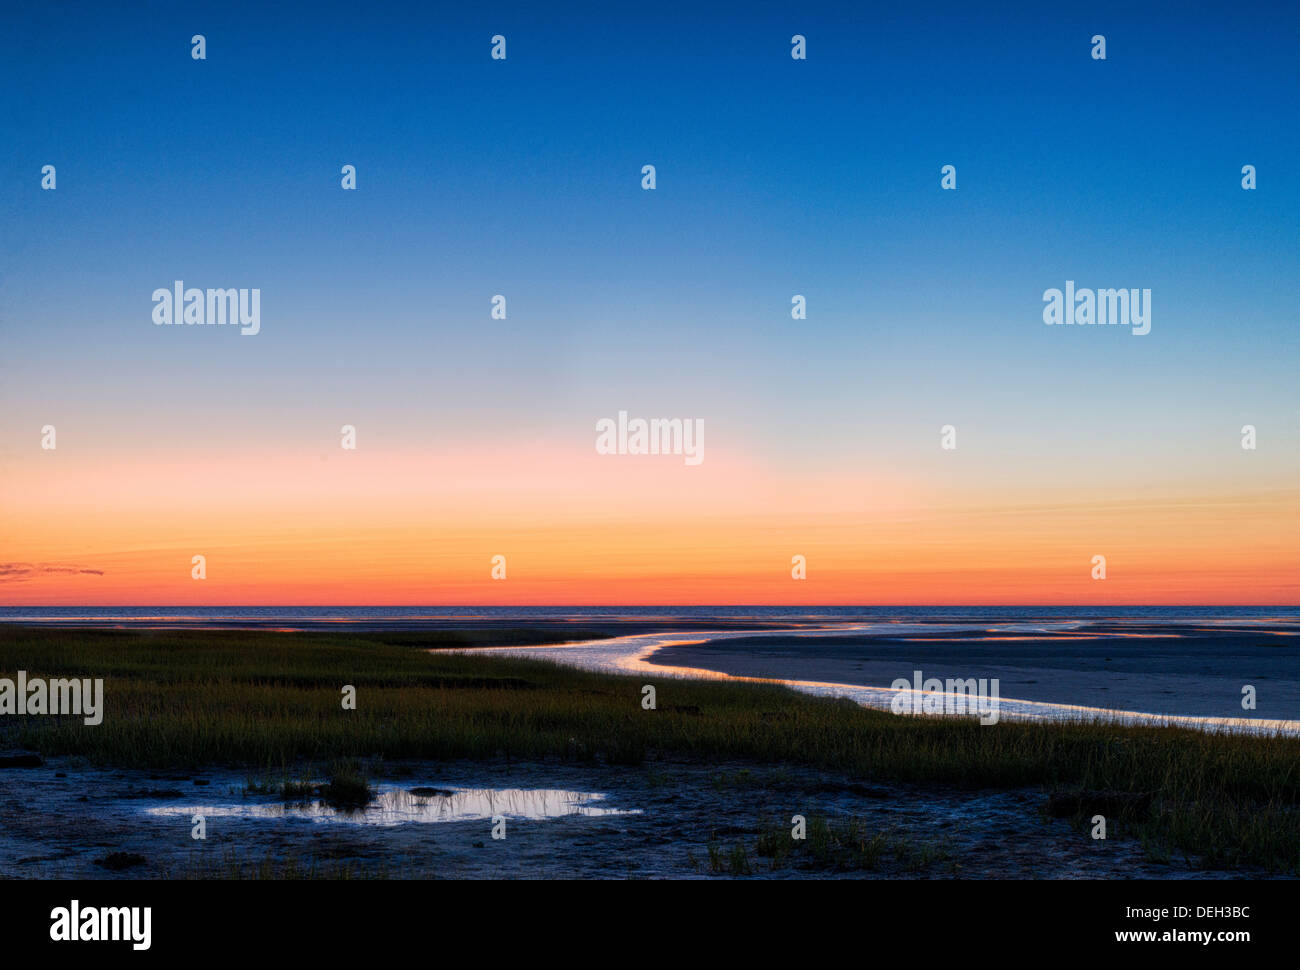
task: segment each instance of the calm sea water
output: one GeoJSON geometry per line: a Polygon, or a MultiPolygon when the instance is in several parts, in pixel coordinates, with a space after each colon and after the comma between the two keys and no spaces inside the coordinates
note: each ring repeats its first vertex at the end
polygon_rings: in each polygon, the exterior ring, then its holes
{"type": "Polygon", "coordinates": [[[141,606],[111,607],[0,607],[0,622],[66,625],[241,627],[315,628],[346,624],[360,627],[406,629],[477,620],[498,622],[617,620],[793,622],[808,621],[933,622],[1122,619],[1176,622],[1212,620],[1300,621],[1300,607],[1187,606],[1123,607],[1073,606],[995,607],[914,606],[836,607],[725,606],[533,607],[218,606],[210,607],[141,606]]]}

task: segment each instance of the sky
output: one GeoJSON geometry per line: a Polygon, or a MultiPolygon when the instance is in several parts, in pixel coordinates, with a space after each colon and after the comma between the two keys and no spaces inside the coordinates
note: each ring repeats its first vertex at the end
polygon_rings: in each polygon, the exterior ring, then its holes
{"type": "Polygon", "coordinates": [[[258,3],[98,5],[60,2],[4,11],[0,47],[0,605],[291,604],[1300,604],[1300,310],[1300,12],[1276,3],[924,5],[913,11],[840,4],[472,5],[315,5],[305,14],[258,3]],[[176,282],[261,290],[261,328],[155,326],[151,294],[176,282]],[[1044,326],[1043,292],[1066,283],[1151,290],[1152,328],[1044,326]],[[596,423],[619,413],[703,422],[706,457],[597,454],[596,423]],[[941,189],[941,166],[956,166],[956,190],[941,189]],[[806,60],[790,58],[793,35],[806,37],[806,60]],[[806,297],[807,319],[791,318],[793,295],[806,297]],[[506,320],[490,316],[495,294],[507,297],[506,320]],[[940,448],[943,426],[956,427],[956,449],[940,448]],[[1245,164],[1256,166],[1257,189],[1241,188],[1245,164]],[[1106,60],[1092,58],[1093,35],[1106,36],[1106,60]],[[42,190],[42,166],[55,165],[56,188],[42,190]],[[205,36],[206,59],[192,59],[192,35],[205,36]],[[642,166],[655,165],[656,188],[642,189],[642,166]],[[506,37],[506,59],[490,57],[495,34],[506,37]],[[356,427],[356,449],[341,447],[343,425],[356,427]]]}

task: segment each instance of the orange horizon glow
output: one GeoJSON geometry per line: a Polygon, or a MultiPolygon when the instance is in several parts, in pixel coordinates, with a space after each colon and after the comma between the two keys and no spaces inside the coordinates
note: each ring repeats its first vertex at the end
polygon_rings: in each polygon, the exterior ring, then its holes
{"type": "Polygon", "coordinates": [[[1010,497],[997,484],[921,487],[920,476],[885,475],[860,466],[796,474],[778,472],[742,455],[718,453],[695,469],[669,458],[612,458],[536,445],[494,452],[466,448],[435,458],[398,452],[262,455],[223,465],[195,455],[131,461],[102,457],[24,462],[0,488],[4,508],[25,510],[4,523],[0,604],[9,606],[250,605],[350,606],[1051,605],[1297,605],[1300,597],[1300,490],[1228,492],[1221,483],[1175,494],[1151,488],[1108,500],[1088,486],[1010,497]],[[191,579],[191,556],[206,556],[207,579],[191,579]],[[1107,557],[1107,579],[1092,580],[1092,555],[1107,557]],[[792,556],[806,556],[807,580],[791,579],[792,556]],[[506,556],[507,579],[490,578],[492,556],[506,556]]]}

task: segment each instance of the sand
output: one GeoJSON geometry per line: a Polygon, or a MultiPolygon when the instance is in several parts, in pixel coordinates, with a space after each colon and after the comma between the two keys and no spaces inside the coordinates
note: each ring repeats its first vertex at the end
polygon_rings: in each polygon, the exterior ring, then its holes
{"type": "Polygon", "coordinates": [[[806,637],[783,634],[714,639],[700,644],[666,645],[645,659],[650,665],[695,668],[742,676],[888,687],[897,678],[911,679],[917,668],[928,678],[999,678],[1002,698],[1172,715],[1287,720],[1300,718],[1300,639],[1289,631],[1229,626],[1126,625],[1121,633],[1111,624],[1082,624],[1070,634],[1036,635],[1024,632],[984,638],[941,632],[896,636],[874,634],[806,637]],[[1243,686],[1256,687],[1256,710],[1242,709],[1243,686]]]}

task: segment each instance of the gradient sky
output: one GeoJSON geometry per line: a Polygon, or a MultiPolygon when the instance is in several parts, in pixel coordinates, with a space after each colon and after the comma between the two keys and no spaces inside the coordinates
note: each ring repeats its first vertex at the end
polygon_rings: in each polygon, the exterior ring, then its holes
{"type": "Polygon", "coordinates": [[[251,4],[44,4],[4,12],[0,55],[0,604],[1300,603],[1300,57],[1300,13],[1274,4],[1085,4],[925,5],[914,12],[785,2],[710,14],[701,4],[479,5],[468,14],[427,4],[314,5],[308,15],[251,4]],[[179,279],[194,287],[260,287],[262,332],[152,325],[150,293],[179,279]],[[1043,326],[1042,292],[1065,283],[1152,289],[1152,331],[1043,326]],[[704,419],[706,461],[595,454],[595,422],[617,414],[704,419]],[[939,190],[943,164],[957,166],[958,191],[939,190]],[[941,425],[958,427],[957,451],[939,449],[941,425]],[[807,35],[808,60],[790,60],[792,34],[807,35]],[[790,319],[792,294],[808,297],[808,320],[790,319]],[[358,427],[357,451],[340,449],[341,425],[358,427]],[[43,164],[57,165],[58,189],[39,189],[43,164]],[[641,191],[641,165],[657,166],[658,189],[641,191]],[[494,33],[507,36],[508,60],[489,59],[494,33]],[[208,556],[208,579],[189,578],[193,554],[208,556]],[[792,555],[808,557],[808,580],[790,579],[792,555]],[[495,293],[508,297],[508,320],[489,319],[495,293]],[[1245,423],[1258,427],[1258,451],[1239,447],[1245,423]],[[494,554],[507,556],[508,580],[489,579],[494,554]],[[1107,61],[1090,58],[1092,34],[1107,36],[1107,61]],[[345,163],[358,167],[358,190],[339,188],[345,163]],[[1258,190],[1241,190],[1242,165],[1257,166],[1258,190]],[[190,59],[192,34],[206,35],[207,60],[190,59]],[[45,424],[57,426],[57,451],[40,449],[45,424]],[[1089,577],[1095,554],[1109,560],[1104,583],[1089,577]]]}

